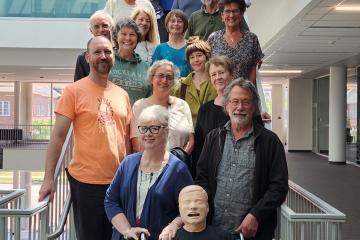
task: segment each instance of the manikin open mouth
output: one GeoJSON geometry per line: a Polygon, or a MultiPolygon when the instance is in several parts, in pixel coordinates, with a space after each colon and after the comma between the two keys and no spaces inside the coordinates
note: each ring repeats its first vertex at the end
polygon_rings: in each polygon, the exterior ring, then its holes
{"type": "Polygon", "coordinates": [[[190,213],[189,212],[188,217],[197,217],[201,215],[198,213],[190,213]]]}

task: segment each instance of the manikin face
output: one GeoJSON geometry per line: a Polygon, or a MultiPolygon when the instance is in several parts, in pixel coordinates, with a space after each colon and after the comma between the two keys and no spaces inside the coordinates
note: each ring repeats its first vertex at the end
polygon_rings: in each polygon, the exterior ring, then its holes
{"type": "Polygon", "coordinates": [[[232,124],[234,124],[240,127],[247,127],[251,126],[253,117],[255,110],[255,105],[253,102],[253,97],[251,91],[247,89],[239,87],[240,86],[236,86],[231,89],[229,96],[229,100],[226,104],[226,110],[229,115],[232,124]]]}
{"type": "Polygon", "coordinates": [[[182,220],[184,223],[186,231],[190,229],[193,231],[201,231],[204,226],[206,226],[206,218],[209,210],[207,193],[205,191],[202,187],[194,185],[190,185],[182,189],[179,195],[179,209],[182,220]]]}

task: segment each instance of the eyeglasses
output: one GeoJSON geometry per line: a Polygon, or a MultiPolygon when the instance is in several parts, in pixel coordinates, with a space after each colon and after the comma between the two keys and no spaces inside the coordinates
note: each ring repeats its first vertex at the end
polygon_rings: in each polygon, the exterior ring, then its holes
{"type": "Polygon", "coordinates": [[[152,76],[154,76],[161,79],[165,79],[169,81],[170,81],[174,80],[174,76],[172,75],[168,75],[160,73],[159,74],[155,74],[152,76]]]}
{"type": "Polygon", "coordinates": [[[230,15],[232,13],[234,15],[239,15],[240,14],[240,10],[239,9],[229,10],[231,9],[227,9],[223,11],[223,14],[228,15],[230,15]]]}
{"type": "Polygon", "coordinates": [[[232,99],[234,100],[230,100],[228,101],[232,107],[237,107],[241,104],[242,106],[246,108],[250,106],[252,103],[252,101],[248,100],[244,100],[232,99]]]}
{"type": "Polygon", "coordinates": [[[138,131],[139,129],[140,134],[144,134],[148,132],[149,130],[151,134],[158,134],[161,127],[162,128],[166,128],[166,126],[162,126],[150,125],[152,126],[147,127],[149,126],[138,126],[138,131]]]}

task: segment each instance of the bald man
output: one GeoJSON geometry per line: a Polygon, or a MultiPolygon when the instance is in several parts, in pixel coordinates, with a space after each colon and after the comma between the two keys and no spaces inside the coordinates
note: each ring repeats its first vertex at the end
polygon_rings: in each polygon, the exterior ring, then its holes
{"type": "Polygon", "coordinates": [[[195,185],[190,185],[182,189],[179,195],[179,208],[181,219],[183,222],[183,227],[178,230],[175,236],[175,240],[220,240],[232,240],[236,238],[232,234],[221,229],[216,227],[206,225],[206,218],[209,211],[208,196],[206,192],[202,187],[195,185]]]}
{"type": "Polygon", "coordinates": [[[76,82],[67,85],[55,108],[56,120],[47,151],[44,180],[39,192],[39,201],[43,200],[48,195],[52,198],[55,190],[54,173],[66,136],[72,123],[73,125],[75,141],[74,145],[73,156],[67,168],[73,207],[76,236],[77,240],[110,240],[112,233],[112,225],[105,214],[104,203],[105,194],[121,161],[129,151],[129,126],[131,115],[131,107],[128,95],[125,91],[108,80],[108,76],[114,62],[113,46],[105,36],[96,36],[89,41],[86,55],[86,59],[90,66],[90,75],[76,82]]]}

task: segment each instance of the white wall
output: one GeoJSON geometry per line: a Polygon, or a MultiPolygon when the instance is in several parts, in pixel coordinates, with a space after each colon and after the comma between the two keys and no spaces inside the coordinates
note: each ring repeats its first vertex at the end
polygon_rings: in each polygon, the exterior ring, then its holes
{"type": "Polygon", "coordinates": [[[0,18],[0,27],[1,31],[0,48],[39,48],[44,49],[48,48],[63,49],[85,49],[87,42],[91,36],[88,29],[89,19],[63,19],[55,18],[57,19],[47,18],[7,18],[0,18]]]}
{"type": "Polygon", "coordinates": [[[46,149],[41,150],[23,149],[6,149],[6,147],[3,151],[3,169],[6,170],[19,170],[40,171],[44,171],[45,162],[46,154],[46,149]]]}
{"type": "Polygon", "coordinates": [[[272,100],[272,111],[271,113],[272,119],[271,123],[272,127],[272,131],[276,133],[282,142],[283,143],[287,142],[286,141],[286,136],[284,122],[284,100],[285,100],[283,96],[283,85],[281,84],[272,84],[272,90],[271,94],[272,100]]]}
{"type": "Polygon", "coordinates": [[[288,143],[288,150],[312,150],[312,97],[313,79],[301,79],[299,80],[289,80],[289,85],[288,89],[289,93],[288,100],[289,101],[288,108],[288,137],[287,135],[288,143]]]}
{"type": "Polygon", "coordinates": [[[315,2],[319,0],[253,0],[251,6],[247,12],[251,31],[258,35],[261,46],[263,46],[266,44],[302,10],[311,2],[315,2]]]}

